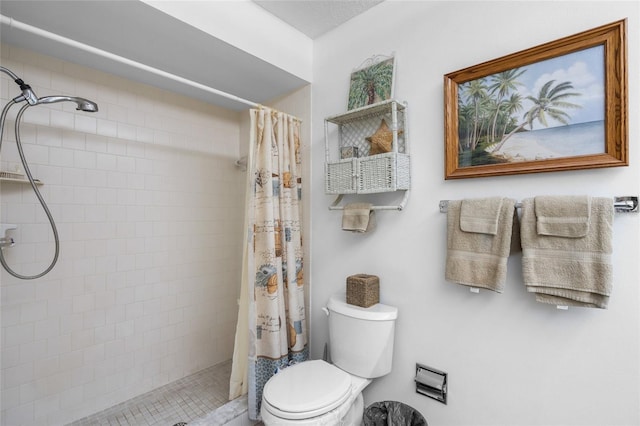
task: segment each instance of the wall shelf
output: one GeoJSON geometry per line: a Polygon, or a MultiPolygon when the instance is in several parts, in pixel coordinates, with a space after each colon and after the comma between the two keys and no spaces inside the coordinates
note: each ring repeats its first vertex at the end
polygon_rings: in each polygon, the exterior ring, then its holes
{"type": "MultiPolygon", "coordinates": [[[[20,179],[20,178],[0,177],[0,182],[8,182],[24,184],[30,184],[29,180],[25,178],[20,179]]],[[[37,186],[38,185],[43,185],[44,183],[37,179],[33,179],[37,186]]]]}
{"type": "MultiPolygon", "coordinates": [[[[325,146],[326,150],[325,173],[325,193],[341,195],[350,194],[367,194],[400,191],[405,191],[405,197],[399,206],[381,206],[377,209],[392,209],[401,210],[406,203],[410,186],[410,162],[408,129],[406,116],[407,104],[391,99],[325,118],[325,146]],[[392,141],[390,151],[370,155],[371,142],[366,140],[386,125],[392,141]]],[[[329,208],[333,210],[342,209],[336,205],[341,201],[340,196],[329,208]]]]}

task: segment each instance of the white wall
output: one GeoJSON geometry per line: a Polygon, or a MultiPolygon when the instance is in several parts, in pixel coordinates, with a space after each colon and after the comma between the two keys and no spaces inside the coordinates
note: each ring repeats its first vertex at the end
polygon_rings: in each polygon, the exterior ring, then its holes
{"type": "Polygon", "coordinates": [[[373,383],[365,392],[366,403],[382,400],[400,400],[419,409],[433,425],[640,425],[639,277],[639,214],[615,215],[614,288],[608,310],[574,308],[561,312],[553,306],[536,303],[522,286],[520,256],[511,257],[505,294],[475,293],[445,281],[446,216],[438,212],[438,200],[499,195],[519,199],[544,194],[637,195],[640,191],[638,96],[640,3],[636,2],[503,2],[411,2],[387,1],[315,41],[314,52],[312,175],[313,194],[312,355],[320,358],[327,335],[326,317],[320,309],[331,293],[344,290],[346,276],[358,273],[377,274],[381,280],[381,302],[399,307],[393,372],[373,383]],[[630,167],[443,181],[443,75],[456,70],[628,17],[630,167]],[[345,111],[350,71],[372,54],[386,54],[395,51],[397,59],[396,98],[408,101],[412,160],[412,191],[407,208],[401,212],[378,212],[378,229],[371,235],[351,235],[340,230],[341,213],[327,210],[334,197],[323,194],[323,117],[345,111]],[[413,380],[416,361],[449,372],[450,390],[448,406],[416,394],[413,380]]]}
{"type": "MultiPolygon", "coordinates": [[[[101,111],[95,114],[77,113],[69,103],[34,107],[25,113],[22,137],[33,174],[46,183],[40,188],[56,219],[61,241],[60,259],[53,272],[35,281],[20,281],[1,271],[2,364],[2,425],[62,425],[232,357],[240,273],[245,174],[233,166],[239,152],[239,114],[10,46],[2,45],[2,63],[32,85],[38,96],[63,94],[86,97],[97,102],[101,111]]],[[[26,184],[1,183],[0,221],[19,224],[19,229],[12,234],[19,244],[5,251],[8,263],[27,275],[43,269],[51,258],[53,246],[47,220],[26,184]]],[[[2,149],[2,169],[11,169],[19,162],[12,133],[15,110],[9,121],[2,149]]],[[[2,105],[19,92],[3,73],[1,83],[2,105]]]]}

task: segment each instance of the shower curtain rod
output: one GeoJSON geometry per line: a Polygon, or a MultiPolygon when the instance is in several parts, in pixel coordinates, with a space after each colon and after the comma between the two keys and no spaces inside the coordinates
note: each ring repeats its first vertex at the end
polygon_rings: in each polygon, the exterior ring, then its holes
{"type": "Polygon", "coordinates": [[[205,85],[184,78],[118,55],[103,50],[53,33],[30,25],[0,14],[0,23],[5,24],[11,27],[50,39],[87,52],[96,54],[103,57],[114,60],[127,65],[182,83],[210,93],[218,95],[256,108],[262,105],[205,85]]]}

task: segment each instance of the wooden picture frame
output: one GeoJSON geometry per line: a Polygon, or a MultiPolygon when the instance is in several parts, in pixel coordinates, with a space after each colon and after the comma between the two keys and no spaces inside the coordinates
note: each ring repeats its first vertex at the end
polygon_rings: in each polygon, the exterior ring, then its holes
{"type": "Polygon", "coordinates": [[[615,22],[474,66],[444,75],[445,179],[452,179],[623,166],[628,166],[627,67],[626,36],[626,18],[615,22]]]}

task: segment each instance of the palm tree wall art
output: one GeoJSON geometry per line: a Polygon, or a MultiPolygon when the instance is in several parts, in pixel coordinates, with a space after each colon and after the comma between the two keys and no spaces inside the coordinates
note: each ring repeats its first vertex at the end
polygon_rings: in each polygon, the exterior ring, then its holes
{"type": "Polygon", "coordinates": [[[564,156],[569,148],[576,156],[604,151],[603,129],[604,121],[604,85],[602,69],[589,69],[588,63],[601,64],[603,52],[601,46],[522,68],[513,69],[461,84],[458,95],[458,109],[467,115],[459,115],[458,137],[462,142],[459,154],[463,164],[473,165],[544,159],[564,156]],[[576,126],[586,121],[593,122],[594,140],[589,144],[582,140],[570,141],[571,137],[580,137],[567,126],[576,126]],[[526,146],[505,152],[501,149],[515,134],[528,139],[526,146]],[[563,134],[552,141],[546,131],[547,140],[540,140],[540,133],[533,128],[536,123],[547,129],[561,127],[556,131],[563,134]],[[554,76],[561,76],[573,80],[561,82],[555,81],[554,76]],[[590,109],[582,115],[572,113],[578,109],[590,109]],[[587,92],[591,93],[590,97],[585,96],[587,92]]]}
{"type": "Polygon", "coordinates": [[[348,110],[354,109],[369,105],[389,99],[393,96],[393,83],[395,63],[395,58],[377,55],[367,60],[358,70],[351,74],[349,95],[348,102],[348,110]]]}
{"type": "Polygon", "coordinates": [[[626,64],[625,22],[624,20],[445,75],[445,179],[585,168],[627,165],[626,64]]]}

